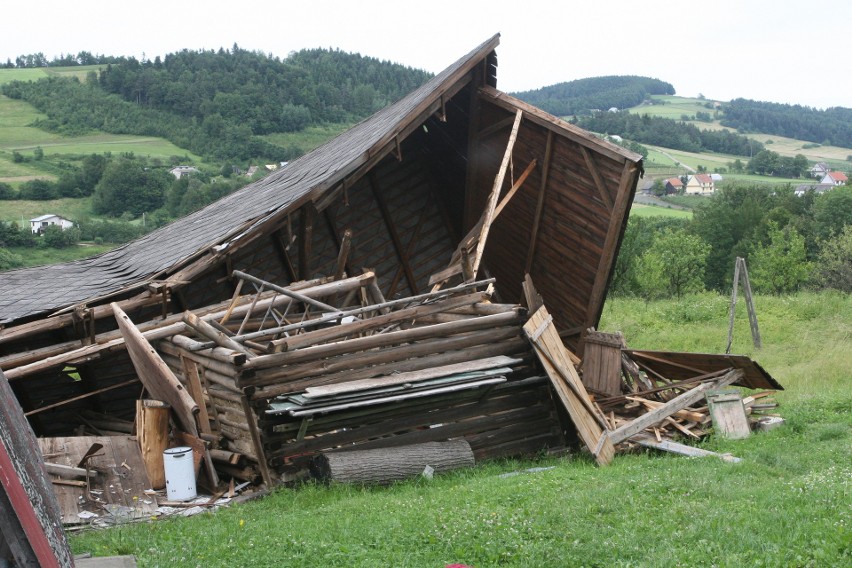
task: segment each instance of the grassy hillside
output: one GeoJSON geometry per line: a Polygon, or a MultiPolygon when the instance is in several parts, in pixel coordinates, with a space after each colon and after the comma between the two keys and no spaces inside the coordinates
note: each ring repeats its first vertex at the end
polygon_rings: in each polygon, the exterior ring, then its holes
{"type": "MultiPolygon", "coordinates": [[[[812,162],[823,161],[829,163],[833,169],[844,171],[852,168],[847,158],[852,154],[852,149],[835,146],[813,144],[800,140],[773,135],[756,133],[745,135],[766,145],[766,148],[784,156],[804,155],[812,162]]],[[[714,109],[704,106],[708,103],[712,104],[719,101],[711,101],[700,99],[674,96],[652,95],[651,99],[662,104],[642,105],[633,107],[627,110],[635,114],[644,114],[677,120],[684,116],[693,117],[700,112],[714,115],[714,109]]],[[[704,130],[734,130],[721,125],[716,119],[709,122],[693,120],[686,120],[686,122],[704,130]]],[[[708,162],[733,161],[734,157],[709,154],[700,154],[708,162]]]]}
{"type": "MultiPolygon", "coordinates": [[[[852,403],[851,296],[801,293],[790,297],[756,297],[765,349],[752,355],[788,389],[777,396],[786,426],[736,442],[711,438],[703,447],[743,458],[739,464],[645,452],[618,456],[610,466],[599,469],[585,454],[526,461],[489,462],[466,471],[379,488],[305,486],[279,490],[262,500],[188,518],[171,519],[74,534],[70,540],[75,553],[135,554],[140,566],[235,566],[424,567],[461,563],[475,567],[634,566],[846,566],[852,554],[852,522],[849,487],[852,476],[852,403]]],[[[701,295],[674,302],[608,301],[602,329],[623,329],[629,345],[648,348],[718,351],[726,337],[727,297],[701,295]]],[[[751,352],[745,318],[737,319],[735,351],[751,352]]]]}

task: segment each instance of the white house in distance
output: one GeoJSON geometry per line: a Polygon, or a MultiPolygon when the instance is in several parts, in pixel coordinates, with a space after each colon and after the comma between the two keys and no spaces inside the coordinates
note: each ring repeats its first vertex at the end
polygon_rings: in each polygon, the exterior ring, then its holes
{"type": "Polygon", "coordinates": [[[710,175],[706,174],[695,174],[688,177],[685,189],[685,194],[690,195],[708,195],[714,193],[715,190],[714,181],[710,175]]]}
{"type": "Polygon", "coordinates": [[[191,174],[195,173],[199,173],[199,170],[193,166],[180,165],[172,168],[168,171],[177,179],[181,179],[182,176],[191,174]]]}
{"type": "Polygon", "coordinates": [[[44,232],[46,228],[52,225],[58,225],[63,231],[74,226],[73,222],[57,215],[51,214],[45,214],[30,220],[31,230],[33,234],[40,234],[44,232]]]}

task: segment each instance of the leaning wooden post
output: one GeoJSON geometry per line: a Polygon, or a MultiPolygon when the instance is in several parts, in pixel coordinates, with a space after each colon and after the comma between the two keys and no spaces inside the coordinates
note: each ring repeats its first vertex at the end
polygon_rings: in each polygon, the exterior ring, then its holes
{"type": "Polygon", "coordinates": [[[758,325],[755,307],[754,306],[752,292],[746,266],[745,259],[738,258],[738,261],[741,261],[741,277],[743,280],[743,290],[746,301],[753,340],[754,348],[761,349],[761,340],[758,325]]]}
{"type": "Polygon", "coordinates": [[[735,263],[735,270],[729,316],[729,324],[727,344],[725,353],[730,354],[732,345],[735,314],[738,286],[739,282],[742,281],[744,297],[745,296],[751,331],[755,348],[761,349],[761,341],[755,309],[745,259],[737,257],[735,263]]]}
{"type": "Polygon", "coordinates": [[[739,257],[735,260],[735,269],[733,281],[732,293],[729,314],[729,325],[727,343],[725,353],[730,355],[733,338],[733,332],[735,317],[735,313],[737,298],[740,266],[739,257]]]}

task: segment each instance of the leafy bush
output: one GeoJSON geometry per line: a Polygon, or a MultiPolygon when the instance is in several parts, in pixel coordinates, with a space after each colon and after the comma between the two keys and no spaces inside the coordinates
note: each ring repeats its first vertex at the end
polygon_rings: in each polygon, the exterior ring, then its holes
{"type": "Polygon", "coordinates": [[[817,286],[826,289],[833,289],[852,294],[852,224],[847,224],[837,237],[829,239],[823,242],[818,259],[815,264],[816,269],[814,279],[817,286]]]}
{"type": "Polygon", "coordinates": [[[88,221],[80,223],[80,234],[81,240],[92,241],[103,243],[123,244],[142,236],[147,231],[142,226],[123,221],[88,221]]]}
{"type": "Polygon", "coordinates": [[[59,198],[59,189],[57,184],[48,180],[42,179],[33,179],[25,182],[21,184],[19,192],[19,199],[32,200],[50,200],[59,198]]]}
{"type": "Polygon", "coordinates": [[[9,183],[0,182],[0,200],[13,200],[18,198],[17,192],[14,189],[9,183]]]}
{"type": "Polygon", "coordinates": [[[46,228],[41,236],[41,241],[38,246],[45,248],[65,248],[76,245],[80,239],[80,230],[75,227],[68,228],[63,230],[59,225],[51,225],[46,228]]]}
{"type": "Polygon", "coordinates": [[[769,244],[757,243],[751,258],[751,281],[756,291],[777,294],[784,294],[797,291],[808,279],[811,271],[811,265],[806,259],[805,239],[791,226],[780,228],[773,222],[769,223],[769,244]]]}
{"type": "Polygon", "coordinates": [[[0,271],[4,271],[23,266],[23,261],[21,257],[11,252],[4,248],[0,248],[0,271]]]}

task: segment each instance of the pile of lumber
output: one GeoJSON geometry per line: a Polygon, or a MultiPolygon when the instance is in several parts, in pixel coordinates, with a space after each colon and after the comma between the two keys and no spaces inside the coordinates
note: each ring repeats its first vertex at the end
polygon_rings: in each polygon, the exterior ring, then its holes
{"type": "Polygon", "coordinates": [[[356,277],[302,283],[284,288],[237,271],[233,274],[254,290],[244,295],[240,285],[229,307],[213,316],[184,313],[182,331],[157,340],[154,347],[188,392],[198,394],[200,432],[215,440],[215,447],[241,454],[268,484],[306,476],[313,458],[320,453],[345,448],[367,449],[465,438],[477,459],[536,452],[545,448],[564,445],[564,432],[551,398],[546,378],[539,371],[520,329],[528,314],[521,305],[492,302],[491,280],[473,282],[412,297],[388,300],[381,296],[372,271],[356,277]]]}
{"type": "Polygon", "coordinates": [[[784,388],[755,362],[745,356],[712,354],[655,352],[628,349],[621,333],[604,333],[588,329],[585,338],[585,350],[581,368],[582,380],[612,442],[628,448],[635,444],[650,445],[649,440],[661,444],[679,439],[697,441],[707,435],[715,425],[717,429],[725,430],[724,419],[736,418],[735,410],[743,416],[736,436],[746,435],[763,418],[770,416],[777,405],[771,398],[772,392],[784,388]],[[712,413],[714,400],[735,402],[731,411],[712,413]],[[730,385],[763,390],[744,397],[739,390],[725,390],[730,385]]]}

